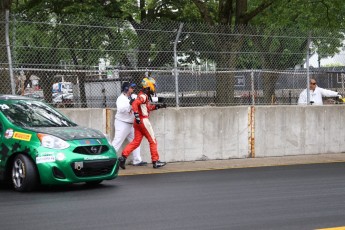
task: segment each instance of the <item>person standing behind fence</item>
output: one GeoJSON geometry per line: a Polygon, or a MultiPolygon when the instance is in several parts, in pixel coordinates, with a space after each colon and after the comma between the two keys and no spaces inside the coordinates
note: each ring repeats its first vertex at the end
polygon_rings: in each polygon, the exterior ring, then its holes
{"type": "MultiPolygon", "coordinates": [[[[134,138],[134,130],[133,126],[134,116],[132,109],[131,103],[134,99],[136,95],[133,94],[136,84],[127,82],[124,82],[121,89],[122,91],[121,95],[118,97],[116,102],[117,110],[115,117],[115,136],[112,143],[117,153],[126,138],[130,143],[134,138]]],[[[140,153],[140,144],[133,152],[133,166],[142,166],[147,165],[147,162],[142,161],[140,153]]]]}
{"type": "Polygon", "coordinates": [[[162,167],[167,163],[159,161],[159,156],[157,148],[157,142],[154,134],[153,129],[149,120],[149,115],[150,111],[159,109],[160,108],[166,108],[166,104],[159,104],[153,105],[150,103],[151,97],[155,92],[156,88],[155,81],[152,77],[145,77],[142,81],[142,88],[137,97],[132,104],[132,108],[134,113],[135,119],[134,125],[135,135],[134,140],[125,147],[122,153],[122,156],[118,158],[119,162],[119,166],[123,169],[125,169],[126,160],[130,153],[140,145],[143,138],[145,136],[149,142],[152,163],[154,169],[162,167]]]}
{"type": "MultiPolygon", "coordinates": [[[[338,94],[338,92],[321,88],[317,86],[317,83],[315,79],[310,79],[309,86],[309,94],[310,104],[313,105],[323,105],[323,102],[322,97],[339,97],[341,100],[342,96],[338,94]]],[[[306,105],[307,103],[307,89],[304,89],[300,94],[299,96],[298,103],[300,105],[306,105]]]]}

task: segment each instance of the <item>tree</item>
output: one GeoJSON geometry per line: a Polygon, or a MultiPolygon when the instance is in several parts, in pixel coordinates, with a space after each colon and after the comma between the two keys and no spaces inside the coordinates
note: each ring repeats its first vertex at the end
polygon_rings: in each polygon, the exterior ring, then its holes
{"type": "MultiPolygon", "coordinates": [[[[193,31],[192,24],[184,26],[187,31],[182,37],[178,47],[188,51],[189,57],[186,61],[195,62],[198,58],[211,59],[217,64],[217,99],[217,105],[225,105],[234,104],[234,73],[223,73],[221,70],[235,70],[239,68],[255,68],[284,70],[302,62],[305,57],[307,36],[311,27],[320,28],[328,28],[329,33],[334,39],[319,39],[320,32],[313,31],[313,50],[318,50],[318,54],[325,55],[334,53],[342,38],[338,31],[343,25],[344,5],[341,0],[304,1],[304,0],[190,0],[142,0],[136,1],[56,0],[26,0],[16,5],[15,10],[24,16],[31,17],[38,14],[48,20],[53,15],[57,23],[79,23],[78,18],[95,25],[106,18],[111,19],[123,19],[127,21],[118,24],[121,31],[111,28],[104,33],[100,31],[93,35],[90,29],[81,30],[76,37],[77,43],[68,40],[67,36],[62,36],[66,31],[53,29],[56,31],[52,44],[63,44],[68,47],[70,58],[76,66],[89,65],[95,64],[96,60],[83,51],[76,52],[74,48],[83,49],[88,45],[99,44],[95,52],[95,58],[105,54],[115,63],[119,63],[129,68],[141,69],[164,66],[173,64],[172,53],[158,51],[163,50],[172,50],[176,34],[156,34],[155,30],[160,30],[168,25],[163,22],[169,20],[171,25],[178,28],[178,22],[202,22],[207,24],[199,27],[219,35],[202,39],[187,30],[193,31]],[[203,52],[199,52],[204,44],[216,51],[219,55],[203,52]],[[300,31],[297,39],[287,40],[285,35],[294,35],[293,29],[300,31]],[[246,51],[257,53],[268,52],[272,55],[247,55],[246,51]],[[126,50],[130,49],[131,53],[115,51],[117,46],[126,50]],[[252,39],[251,34],[262,35],[260,39],[252,39]],[[106,40],[106,44],[99,43],[106,40]]],[[[277,75],[265,74],[265,100],[267,104],[274,92],[277,75]]],[[[132,76],[137,78],[139,82],[139,72],[132,76]]]]}
{"type": "MultiPolygon", "coordinates": [[[[217,62],[217,67],[223,69],[236,69],[241,51],[244,46],[250,47],[260,53],[270,52],[272,55],[262,55],[258,64],[256,60],[252,63],[264,69],[276,69],[281,70],[301,63],[305,56],[307,48],[308,31],[314,28],[327,28],[328,33],[335,39],[316,39],[320,33],[313,31],[314,48],[320,52],[328,55],[333,53],[340,44],[343,36],[339,33],[341,28],[343,28],[343,16],[345,11],[343,1],[339,0],[308,1],[298,0],[284,0],[280,1],[272,0],[257,0],[251,1],[243,0],[218,0],[217,18],[211,16],[216,14],[209,10],[209,2],[200,0],[191,0],[199,10],[201,18],[207,23],[211,25],[224,25],[222,29],[224,33],[229,33],[239,35],[231,39],[225,39],[219,42],[222,51],[229,51],[224,53],[217,62]],[[286,31],[296,37],[288,28],[294,28],[298,33],[299,38],[294,40],[287,41],[286,36],[286,31]],[[266,35],[263,39],[246,39],[247,33],[266,35]],[[231,27],[226,29],[225,25],[231,27]]],[[[217,103],[220,105],[232,103],[234,92],[233,93],[234,78],[232,74],[217,74],[217,103]]],[[[265,102],[269,103],[272,95],[274,95],[275,84],[278,78],[277,74],[268,73],[264,75],[264,90],[265,102]]]]}
{"type": "MultiPolygon", "coordinates": [[[[86,107],[86,97],[84,84],[86,79],[86,74],[80,70],[89,69],[90,66],[97,66],[99,62],[99,58],[106,56],[105,50],[107,45],[112,42],[106,42],[114,32],[111,28],[104,32],[100,26],[107,26],[103,15],[116,15],[116,10],[119,6],[117,1],[112,1],[111,5],[104,1],[75,1],[57,0],[53,1],[43,0],[30,0],[16,6],[17,17],[23,20],[35,20],[41,23],[25,23],[22,25],[16,24],[17,27],[16,32],[18,35],[17,47],[19,47],[17,58],[18,64],[23,67],[28,67],[29,63],[35,67],[47,68],[54,69],[65,68],[67,65],[61,66],[61,62],[66,63],[75,69],[74,74],[79,78],[79,90],[82,107],[86,107]],[[82,26],[73,28],[73,25],[88,24],[88,27],[82,26]],[[92,55],[89,54],[91,49],[92,55]],[[73,38],[70,34],[73,33],[73,38]]],[[[51,72],[37,71],[39,72],[29,74],[36,74],[41,78],[42,86],[46,101],[51,102],[52,98],[51,89],[54,80],[51,72]]],[[[70,73],[74,71],[66,70],[70,73]]],[[[76,83],[76,77],[73,82],[76,83]]]]}
{"type": "MultiPolygon", "coordinates": [[[[230,69],[231,70],[236,69],[238,56],[244,44],[246,31],[248,24],[258,15],[274,4],[275,0],[270,0],[257,1],[258,5],[250,8],[247,0],[218,0],[218,8],[217,17],[212,19],[210,11],[208,9],[207,2],[199,0],[191,0],[198,8],[201,16],[205,21],[206,23],[213,24],[218,24],[218,32],[221,34],[234,34],[230,38],[227,36],[219,36],[218,39],[217,44],[219,44],[219,50],[224,51],[218,56],[217,65],[218,70],[230,69]]],[[[216,103],[219,105],[225,105],[234,104],[234,90],[235,80],[234,73],[229,73],[217,72],[216,79],[217,77],[217,86],[216,103]]]]}
{"type": "Polygon", "coordinates": [[[10,10],[11,2],[11,0],[2,0],[0,3],[0,22],[1,20],[0,27],[0,63],[2,63],[0,67],[0,78],[2,82],[0,86],[0,93],[11,93],[11,89],[8,87],[10,84],[10,78],[9,71],[3,69],[7,69],[10,67],[4,63],[8,63],[7,50],[6,41],[5,14],[7,10],[10,10]]]}
{"type": "MultiPolygon", "coordinates": [[[[283,70],[289,68],[293,68],[295,65],[304,63],[307,53],[307,41],[309,35],[313,45],[312,50],[322,56],[332,56],[337,52],[344,38],[342,31],[343,25],[343,17],[345,9],[342,1],[327,1],[329,0],[311,2],[309,1],[294,0],[292,1],[281,1],[268,9],[259,17],[255,18],[252,23],[257,28],[261,28],[263,24],[266,29],[260,33],[270,35],[268,38],[255,40],[255,47],[258,52],[267,52],[268,48],[272,55],[266,56],[262,60],[261,69],[272,69],[283,70]]],[[[270,102],[272,95],[274,95],[275,84],[278,78],[278,74],[272,73],[266,73],[263,75],[264,81],[264,98],[266,103],[270,102]]]]}

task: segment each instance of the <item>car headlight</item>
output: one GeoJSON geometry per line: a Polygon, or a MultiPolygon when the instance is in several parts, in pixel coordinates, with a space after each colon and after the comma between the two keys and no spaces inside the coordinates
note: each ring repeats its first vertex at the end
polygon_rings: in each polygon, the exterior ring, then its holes
{"type": "Polygon", "coordinates": [[[51,135],[39,133],[37,135],[41,142],[41,145],[44,147],[54,149],[65,149],[69,147],[70,145],[65,141],[57,137],[51,135]]]}

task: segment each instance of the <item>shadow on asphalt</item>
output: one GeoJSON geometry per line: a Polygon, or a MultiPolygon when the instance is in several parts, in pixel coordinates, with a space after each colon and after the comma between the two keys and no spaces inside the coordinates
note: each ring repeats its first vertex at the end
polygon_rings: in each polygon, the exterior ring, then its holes
{"type": "MultiPolygon", "coordinates": [[[[62,185],[39,185],[35,190],[28,192],[31,193],[37,193],[35,194],[44,193],[58,193],[73,192],[88,191],[97,190],[101,191],[106,190],[110,188],[112,189],[116,189],[117,185],[115,184],[111,184],[104,182],[103,183],[95,185],[91,185],[83,183],[72,184],[62,185]]],[[[4,192],[4,193],[8,192],[12,192],[16,193],[16,192],[10,185],[2,184],[0,186],[0,194],[4,192]]]]}

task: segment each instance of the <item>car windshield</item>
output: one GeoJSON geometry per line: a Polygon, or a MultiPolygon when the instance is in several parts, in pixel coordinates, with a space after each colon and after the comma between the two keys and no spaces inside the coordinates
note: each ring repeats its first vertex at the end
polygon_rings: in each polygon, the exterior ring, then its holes
{"type": "Polygon", "coordinates": [[[78,126],[66,118],[58,112],[52,108],[40,101],[21,100],[17,101],[13,100],[10,100],[5,102],[0,102],[0,110],[7,118],[10,121],[14,124],[23,127],[61,127],[78,126]]]}

